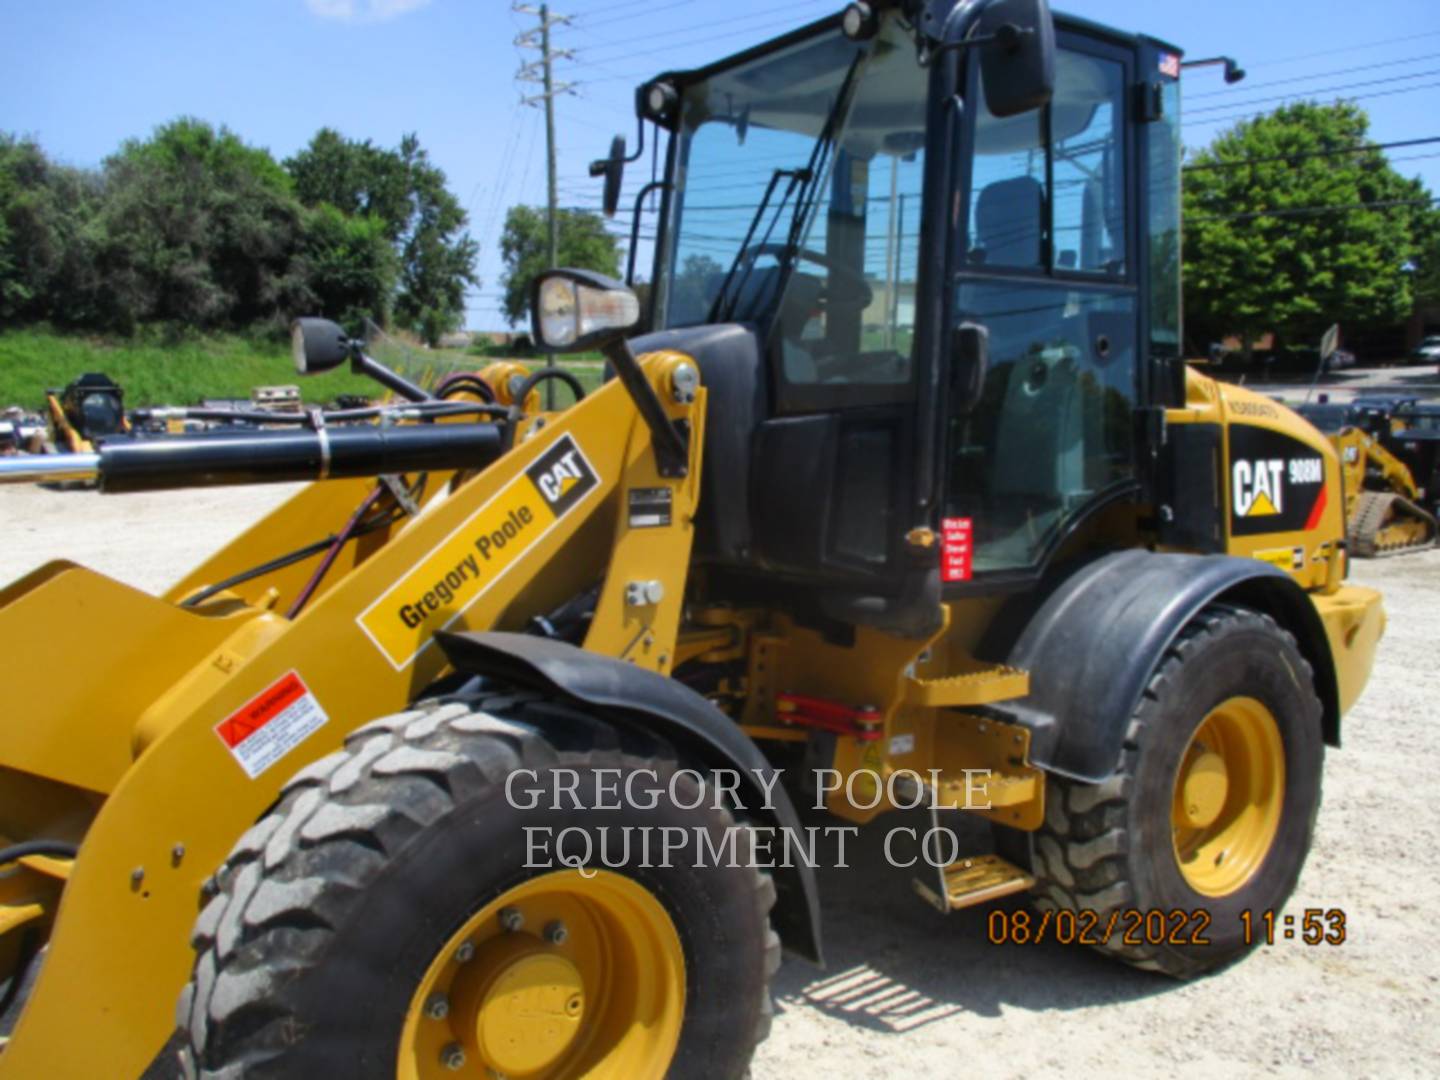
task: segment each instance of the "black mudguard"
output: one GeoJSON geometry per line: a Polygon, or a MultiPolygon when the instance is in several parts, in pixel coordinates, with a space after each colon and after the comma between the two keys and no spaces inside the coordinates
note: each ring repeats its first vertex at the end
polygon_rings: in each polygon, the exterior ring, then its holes
{"type": "MultiPolygon", "coordinates": [[[[676,680],[562,642],[536,636],[498,632],[437,633],[440,646],[458,671],[494,678],[509,685],[563,695],[585,705],[638,718],[648,728],[681,748],[696,754],[705,766],[739,770],[745,810],[762,825],[801,830],[799,816],[781,784],[773,787],[773,811],[765,809],[765,790],[755,777],[776,772],[750,738],[710,702],[676,680]]],[[[800,859],[795,866],[772,869],[778,895],[772,918],[786,948],[818,964],[822,963],[818,889],[813,868],[800,859]]]]}
{"type": "Polygon", "coordinates": [[[1339,744],[1339,698],[1335,668],[1321,619],[1306,593],[1283,570],[1256,560],[1226,556],[1199,556],[1130,550],[1103,555],[1057,578],[1024,615],[1024,624],[1008,653],[1007,663],[1030,672],[1030,695],[1002,708],[1032,730],[1031,761],[1044,769],[1085,782],[1098,783],[1110,776],[1118,762],[1127,725],[1165,652],[1187,624],[1207,605],[1221,603],[1262,611],[1293,635],[1313,670],[1316,690],[1323,705],[1324,736],[1329,745],[1339,744]]]}

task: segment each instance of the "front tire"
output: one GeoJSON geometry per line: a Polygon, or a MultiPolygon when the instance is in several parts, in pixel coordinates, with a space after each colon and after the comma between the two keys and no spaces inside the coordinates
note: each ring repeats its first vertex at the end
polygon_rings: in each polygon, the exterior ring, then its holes
{"type": "Polygon", "coordinates": [[[1241,912],[1279,911],[1291,895],[1309,850],[1319,806],[1323,744],[1320,706],[1310,669],[1292,637],[1267,616],[1248,610],[1214,606],[1201,613],[1182,633],[1159,664],[1130,723],[1116,772],[1100,785],[1049,777],[1045,824],[1032,838],[1031,858],[1038,909],[1074,911],[1090,927],[1111,929],[1099,950],[1135,966],[1187,979],[1231,962],[1249,949],[1241,912]]]}
{"type": "Polygon", "coordinates": [[[770,1022],[768,982],[779,962],[779,940],[768,924],[774,884],[747,859],[749,834],[711,800],[666,744],[634,729],[622,729],[569,705],[525,694],[468,703],[430,703],[353,732],[343,749],[302,770],[286,787],[277,806],[236,844],[195,927],[196,965],[178,1007],[185,1075],[210,1078],[340,1075],[357,1078],[488,1077],[740,1077],[770,1022]],[[716,839],[730,829],[743,839],[735,865],[697,867],[687,859],[645,867],[639,851],[587,879],[574,869],[528,868],[526,826],[596,833],[599,826],[701,829],[716,839]],[[653,809],[594,810],[598,769],[607,781],[653,770],[663,794],[653,809]],[[506,777],[530,769],[543,792],[557,771],[574,770],[578,808],[559,798],[527,811],[506,795],[506,777]]]}

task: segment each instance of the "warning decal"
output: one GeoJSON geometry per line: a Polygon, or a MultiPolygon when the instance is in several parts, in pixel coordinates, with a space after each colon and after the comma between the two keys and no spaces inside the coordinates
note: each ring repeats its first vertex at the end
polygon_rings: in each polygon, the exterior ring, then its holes
{"type": "Polygon", "coordinates": [[[292,671],[246,704],[215,727],[216,733],[252,780],[258,777],[327,722],[329,718],[297,673],[292,671]]]}
{"type": "Polygon", "coordinates": [[[970,580],[972,575],[973,533],[973,518],[944,518],[942,522],[941,574],[943,582],[961,582],[970,580]]]}

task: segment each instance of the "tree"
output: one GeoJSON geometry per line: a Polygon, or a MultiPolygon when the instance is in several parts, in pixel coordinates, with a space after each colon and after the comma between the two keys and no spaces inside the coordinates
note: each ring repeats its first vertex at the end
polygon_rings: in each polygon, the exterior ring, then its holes
{"type": "Polygon", "coordinates": [[[83,325],[92,316],[99,282],[94,261],[95,221],[100,191],[99,179],[95,174],[53,164],[35,142],[0,133],[0,319],[10,323],[43,320],[70,325],[83,325]]]}
{"type": "MultiPolygon", "coordinates": [[[[536,275],[548,268],[547,211],[543,208],[520,205],[509,208],[501,240],[501,252],[505,267],[502,279],[504,294],[502,311],[512,327],[526,319],[530,304],[530,284],[536,275]]],[[[616,238],[605,230],[603,217],[593,211],[557,210],[559,264],[564,267],[589,270],[613,277],[619,277],[619,245],[616,238]]]]}
{"type": "Polygon", "coordinates": [[[335,320],[357,332],[366,317],[383,324],[388,321],[399,274],[399,261],[382,220],[374,214],[349,215],[327,203],[305,212],[304,233],[299,262],[305,293],[305,311],[335,320]]]}
{"type": "Polygon", "coordinates": [[[392,301],[396,321],[434,343],[447,331],[455,328],[463,317],[466,286],[480,284],[472,269],[479,248],[465,230],[467,217],[457,198],[447,189],[445,173],[431,162],[414,134],[405,135],[396,151],[376,147],[369,141],[349,140],[328,127],[317,133],[306,148],[284,163],[302,203],[313,209],[328,205],[345,214],[373,217],[394,249],[399,264],[398,293],[392,301]]]}
{"type": "Polygon", "coordinates": [[[295,296],[303,289],[293,262],[302,231],[301,210],[287,175],[266,150],[248,146],[235,133],[189,117],[159,127],[149,140],[130,140],[105,163],[99,258],[104,281],[107,322],[126,331],[145,321],[205,329],[239,329],[261,324],[282,325],[293,312],[295,296]]]}
{"type": "Polygon", "coordinates": [[[1434,215],[1422,204],[1430,195],[1419,182],[1399,176],[1377,149],[1367,149],[1368,117],[1356,105],[1300,103],[1233,127],[1195,157],[1184,188],[1186,313],[1203,341],[1238,333],[1248,353],[1256,337],[1272,329],[1286,342],[1312,344],[1335,321],[1353,327],[1395,324],[1408,314],[1414,301],[1405,264],[1420,254],[1417,241],[1434,215]]]}

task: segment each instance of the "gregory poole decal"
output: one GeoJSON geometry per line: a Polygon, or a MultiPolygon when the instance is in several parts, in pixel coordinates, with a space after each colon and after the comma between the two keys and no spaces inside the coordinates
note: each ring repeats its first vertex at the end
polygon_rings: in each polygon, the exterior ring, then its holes
{"type": "Polygon", "coordinates": [[[1230,430],[1230,459],[1229,476],[1231,535],[1240,536],[1311,530],[1317,526],[1326,504],[1324,459],[1316,448],[1273,430],[1245,425],[1233,425],[1230,430]]]}
{"type": "Polygon", "coordinates": [[[408,666],[433,640],[435,632],[445,628],[478,599],[535,542],[600,484],[597,475],[572,436],[565,435],[443,540],[361,614],[356,622],[397,670],[408,666]]]}

